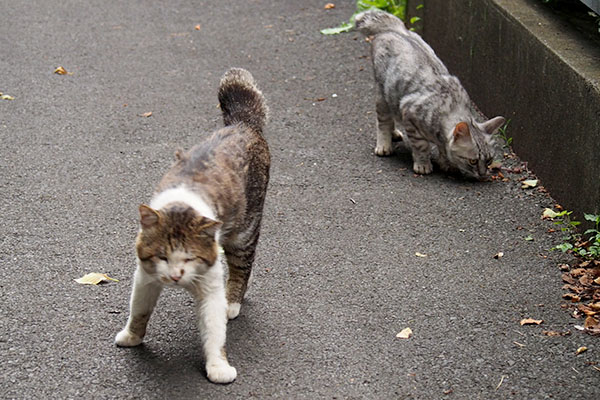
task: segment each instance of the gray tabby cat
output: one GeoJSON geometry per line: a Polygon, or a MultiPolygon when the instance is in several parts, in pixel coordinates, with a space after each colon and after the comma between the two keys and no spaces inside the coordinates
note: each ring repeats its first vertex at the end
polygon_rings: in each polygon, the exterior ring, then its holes
{"type": "Polygon", "coordinates": [[[358,15],[355,20],[356,28],[367,36],[374,36],[372,42],[372,58],[377,91],[376,109],[378,124],[377,142],[375,153],[381,157],[392,154],[392,139],[397,128],[412,150],[414,172],[421,174],[432,173],[431,152],[432,144],[439,149],[439,167],[444,170],[457,169],[465,176],[482,180],[488,176],[488,167],[493,159],[493,136],[506,121],[502,116],[482,122],[477,121],[480,117],[473,107],[469,96],[456,77],[452,76],[428,44],[417,34],[406,29],[402,21],[391,14],[378,10],[369,10],[358,15]]]}
{"type": "Polygon", "coordinates": [[[262,93],[258,90],[250,73],[242,69],[231,69],[221,79],[218,96],[226,127],[215,132],[208,140],[185,153],[177,152],[177,160],[160,182],[150,203],[139,207],[141,228],[136,239],[137,264],[130,304],[130,316],[124,329],[115,337],[117,346],[136,346],[142,342],[148,321],[163,287],[185,288],[197,301],[197,313],[208,378],[213,382],[222,383],[232,382],[237,376],[236,369],[228,364],[225,352],[227,318],[232,319],[238,316],[242,300],[247,288],[259,235],[263,206],[269,178],[270,152],[262,133],[267,117],[267,107],[262,93]],[[228,266],[228,278],[225,289],[225,269],[220,247],[228,266]]]}

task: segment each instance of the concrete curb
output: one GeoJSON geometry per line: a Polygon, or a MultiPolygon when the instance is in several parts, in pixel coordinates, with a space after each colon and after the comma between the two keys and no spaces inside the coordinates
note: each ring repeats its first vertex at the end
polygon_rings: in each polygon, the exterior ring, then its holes
{"type": "Polygon", "coordinates": [[[514,138],[513,150],[525,161],[557,201],[567,209],[574,210],[581,220],[582,213],[599,213],[600,206],[600,48],[585,39],[534,1],[507,0],[460,1],[456,0],[428,0],[423,11],[423,36],[447,65],[450,71],[459,77],[475,102],[487,116],[502,115],[512,120],[507,133],[514,138]]]}

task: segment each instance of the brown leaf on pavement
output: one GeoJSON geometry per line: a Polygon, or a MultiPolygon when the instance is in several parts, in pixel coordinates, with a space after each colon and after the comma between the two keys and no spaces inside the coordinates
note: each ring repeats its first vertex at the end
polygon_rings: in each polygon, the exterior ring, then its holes
{"type": "Polygon", "coordinates": [[[585,319],[584,324],[584,332],[589,333],[593,335],[600,335],[600,321],[592,316],[589,316],[585,319]]]}
{"type": "Polygon", "coordinates": [[[335,4],[333,3],[327,3],[324,7],[324,9],[331,9],[335,8],[335,4]]]}
{"type": "Polygon", "coordinates": [[[548,336],[554,337],[555,336],[567,336],[571,334],[571,332],[569,331],[562,332],[556,331],[542,331],[542,334],[548,336]]]}
{"type": "Polygon", "coordinates": [[[153,113],[150,111],[151,112],[147,112],[139,115],[139,116],[143,117],[147,117],[145,118],[152,116],[153,113]]]}
{"type": "Polygon", "coordinates": [[[538,320],[531,318],[525,318],[520,321],[520,324],[521,326],[526,325],[539,325],[544,321],[542,320],[538,320]]]}

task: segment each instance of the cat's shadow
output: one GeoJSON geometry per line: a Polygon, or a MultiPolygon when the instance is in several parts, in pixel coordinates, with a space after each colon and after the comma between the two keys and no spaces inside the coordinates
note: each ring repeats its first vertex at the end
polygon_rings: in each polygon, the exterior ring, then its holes
{"type": "MultiPolygon", "coordinates": [[[[127,358],[134,376],[143,376],[155,383],[160,387],[187,387],[190,383],[190,375],[195,375],[194,382],[212,384],[206,376],[205,361],[200,340],[200,332],[195,328],[190,328],[188,332],[175,335],[165,341],[164,337],[160,340],[160,344],[153,342],[152,338],[138,346],[127,348],[119,348],[120,351],[128,352],[127,358]]],[[[248,332],[254,332],[260,330],[253,326],[253,318],[246,318],[242,313],[237,319],[228,321],[227,338],[227,349],[230,361],[233,366],[244,361],[235,358],[259,357],[259,354],[249,354],[250,350],[244,346],[244,342],[249,341],[248,332]],[[238,351],[244,351],[244,356],[239,355],[238,351]]],[[[182,321],[180,325],[191,327],[195,325],[191,315],[188,321],[182,321]]],[[[244,303],[246,312],[251,313],[252,302],[246,299],[244,303]]]]}
{"type": "MultiPolygon", "coordinates": [[[[470,179],[463,176],[458,170],[446,171],[441,170],[437,161],[438,157],[437,149],[434,149],[432,156],[432,161],[434,168],[433,172],[429,175],[418,175],[424,177],[434,180],[438,185],[440,181],[450,186],[473,186],[489,184],[492,180],[487,180],[479,181],[475,179],[470,179]]],[[[416,175],[412,170],[413,162],[411,151],[402,141],[394,141],[393,153],[389,156],[383,157],[379,157],[373,154],[377,158],[392,170],[396,169],[416,175]]]]}

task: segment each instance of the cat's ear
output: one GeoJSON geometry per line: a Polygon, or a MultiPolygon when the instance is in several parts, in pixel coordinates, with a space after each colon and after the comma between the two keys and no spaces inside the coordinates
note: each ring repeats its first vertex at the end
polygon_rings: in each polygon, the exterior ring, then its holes
{"type": "Polygon", "coordinates": [[[157,211],[146,205],[143,204],[139,206],[140,222],[142,228],[146,229],[150,228],[154,226],[158,223],[159,219],[159,215],[157,211]]]}
{"type": "Polygon", "coordinates": [[[206,217],[198,217],[194,222],[196,232],[202,232],[212,237],[216,236],[216,233],[221,226],[223,222],[216,221],[206,217]]]}
{"type": "Polygon", "coordinates": [[[505,124],[505,118],[501,116],[497,116],[485,122],[477,124],[480,129],[484,132],[490,135],[496,134],[501,127],[505,124]]]}
{"type": "Polygon", "coordinates": [[[468,124],[465,122],[459,122],[455,127],[453,131],[453,136],[455,141],[468,140],[470,140],[471,136],[468,124]]]}

